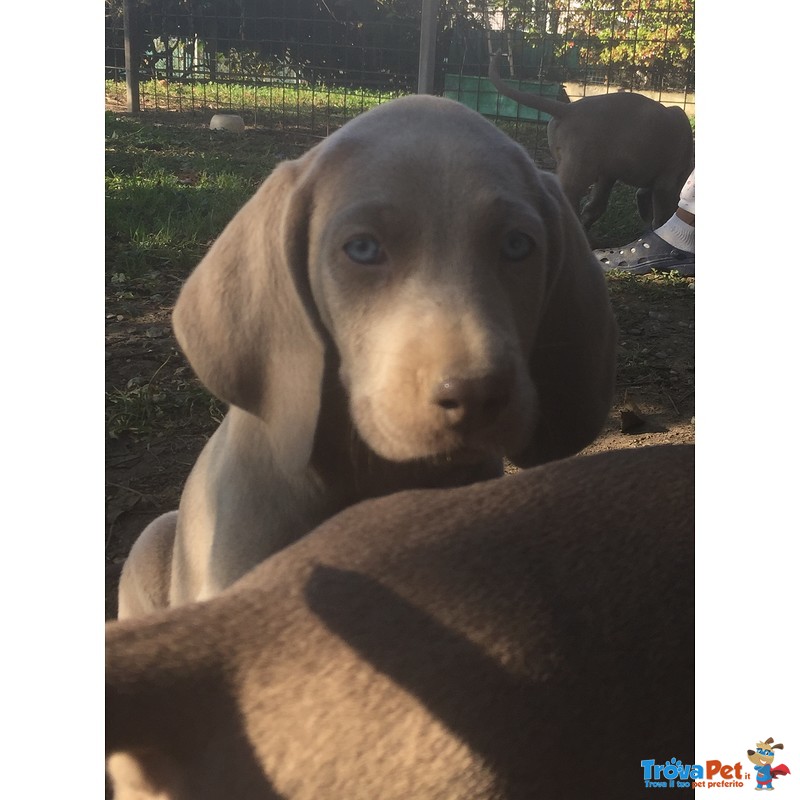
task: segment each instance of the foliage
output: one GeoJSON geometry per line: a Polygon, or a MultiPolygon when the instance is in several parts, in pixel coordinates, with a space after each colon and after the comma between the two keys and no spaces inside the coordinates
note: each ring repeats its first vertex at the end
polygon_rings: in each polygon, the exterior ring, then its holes
{"type": "Polygon", "coordinates": [[[586,43],[588,57],[601,64],[625,70],[637,69],[654,76],[678,67],[693,72],[694,44],[694,0],[650,0],[645,4],[640,0],[614,0],[612,4],[589,0],[571,18],[575,38],[581,37],[586,43]]]}
{"type": "Polygon", "coordinates": [[[547,43],[552,49],[552,63],[561,65],[563,74],[552,77],[567,78],[580,67],[605,67],[612,73],[622,74],[635,89],[647,85],[660,89],[665,78],[676,86],[691,84],[694,58],[694,0],[486,0],[490,13],[501,13],[506,30],[523,32],[527,41],[533,45],[547,43]]]}
{"type": "MultiPolygon", "coordinates": [[[[397,89],[411,89],[416,76],[420,10],[412,0],[345,0],[325,2],[310,0],[138,0],[136,42],[144,73],[154,78],[179,79],[226,79],[334,81],[343,86],[353,81],[397,89]]],[[[119,48],[123,0],[106,0],[107,40],[116,36],[119,48]]]]}

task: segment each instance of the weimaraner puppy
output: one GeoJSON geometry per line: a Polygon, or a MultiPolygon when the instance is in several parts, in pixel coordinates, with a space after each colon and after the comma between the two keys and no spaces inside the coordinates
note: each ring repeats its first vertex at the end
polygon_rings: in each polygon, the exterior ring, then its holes
{"type": "Polygon", "coordinates": [[[177,339],[201,381],[231,408],[199,457],[187,481],[178,510],[156,519],[137,540],[120,578],[119,617],[139,616],[159,608],[212,597],[266,558],[352,503],[403,489],[462,485],[501,474],[504,454],[524,467],[573,454],[592,441],[606,420],[614,387],[616,330],[603,273],[555,178],[537,170],[524,150],[477,113],[453,101],[419,95],[392,101],[355,118],[299,159],[281,164],[233,219],[183,286],[172,318],[177,339]]]}
{"type": "Polygon", "coordinates": [[[167,610],[143,619],[109,622],[106,629],[106,747],[117,800],[268,800],[498,800],[626,798],[642,797],[642,760],[692,759],[694,751],[694,448],[679,444],[577,456],[467,487],[408,491],[354,505],[263,563],[215,599],[167,610]]]}
{"type": "Polygon", "coordinates": [[[548,126],[548,144],[557,165],[556,171],[567,197],[580,216],[587,231],[606,210],[612,189],[617,181],[637,188],[637,206],[642,219],[654,228],[659,227],[675,212],[681,190],[694,165],[694,139],[691,124],[685,112],[677,106],[667,107],[643,95],[625,92],[586,97],[573,103],[566,103],[536,94],[521,91],[502,81],[497,68],[498,53],[490,59],[489,78],[500,94],[552,116],[548,126]],[[580,202],[591,187],[591,194],[581,211],[580,202]]]}

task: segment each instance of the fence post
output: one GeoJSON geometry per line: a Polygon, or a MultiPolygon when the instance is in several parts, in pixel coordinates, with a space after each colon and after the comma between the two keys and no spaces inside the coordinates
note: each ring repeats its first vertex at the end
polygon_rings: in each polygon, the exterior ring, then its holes
{"type": "Polygon", "coordinates": [[[422,0],[418,85],[417,94],[432,94],[434,87],[436,37],[439,0],[422,0]]]}
{"type": "Polygon", "coordinates": [[[125,65],[127,96],[127,111],[133,113],[138,113],[140,109],[139,86],[139,55],[136,49],[136,23],[135,0],[123,0],[123,17],[125,52],[125,65]]]}

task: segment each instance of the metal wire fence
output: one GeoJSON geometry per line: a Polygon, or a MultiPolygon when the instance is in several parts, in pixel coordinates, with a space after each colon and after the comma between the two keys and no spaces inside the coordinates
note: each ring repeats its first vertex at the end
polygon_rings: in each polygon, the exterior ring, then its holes
{"type": "MultiPolygon", "coordinates": [[[[353,116],[388,98],[416,91],[420,56],[421,0],[110,0],[106,0],[106,96],[108,108],[131,109],[131,84],[137,97],[134,110],[187,111],[197,113],[227,110],[241,114],[248,125],[293,126],[323,136],[353,116]]],[[[593,93],[633,89],[694,114],[694,0],[439,0],[436,19],[433,92],[454,97],[499,120],[510,120],[517,129],[531,120],[521,108],[501,102],[486,77],[490,53],[502,50],[504,75],[531,91],[554,93],[564,90],[572,100],[593,93]]]]}

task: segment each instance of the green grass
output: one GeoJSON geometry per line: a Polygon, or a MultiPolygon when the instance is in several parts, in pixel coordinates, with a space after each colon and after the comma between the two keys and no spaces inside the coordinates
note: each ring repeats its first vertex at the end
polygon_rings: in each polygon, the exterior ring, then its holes
{"type": "Polygon", "coordinates": [[[130,118],[119,118],[109,112],[106,119],[106,217],[107,273],[140,277],[167,264],[174,268],[191,266],[275,165],[279,156],[268,147],[244,149],[227,134],[207,130],[153,125],[130,118]]]}
{"type": "MultiPolygon", "coordinates": [[[[150,80],[139,83],[141,109],[167,109],[180,111],[215,110],[231,110],[242,115],[248,125],[261,122],[265,119],[285,119],[289,125],[314,128],[318,125],[324,127],[341,125],[347,120],[381,103],[398,96],[398,92],[376,91],[366,89],[318,86],[299,84],[276,84],[263,86],[205,82],[171,82],[150,80]]],[[[106,97],[125,103],[125,83],[106,81],[106,97]]]]}
{"type": "Polygon", "coordinates": [[[159,381],[158,372],[145,381],[132,379],[123,387],[114,387],[106,394],[106,430],[109,438],[116,439],[126,436],[136,439],[150,438],[162,433],[166,429],[172,432],[175,428],[190,426],[193,422],[199,429],[212,420],[216,425],[222,421],[224,410],[223,405],[209,394],[194,381],[164,382],[159,381]],[[203,419],[195,421],[195,414],[203,419]]]}

